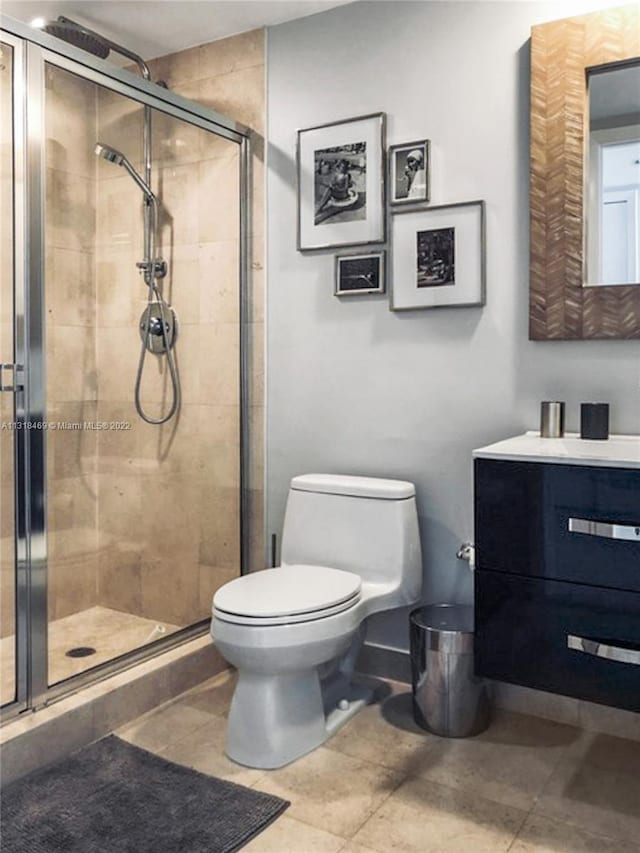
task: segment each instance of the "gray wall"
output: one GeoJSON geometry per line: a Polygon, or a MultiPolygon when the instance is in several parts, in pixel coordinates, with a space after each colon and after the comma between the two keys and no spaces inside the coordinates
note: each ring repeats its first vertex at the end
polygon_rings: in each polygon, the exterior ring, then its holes
{"type": "MultiPolygon", "coordinates": [[[[578,429],[578,402],[597,399],[612,403],[612,431],[640,433],[639,342],[530,342],[527,337],[528,261],[528,42],[531,24],[595,8],[595,3],[545,4],[515,2],[433,3],[375,2],[358,3],[270,29],[268,39],[268,145],[267,446],[267,531],[280,534],[289,478],[298,473],[316,471],[406,478],[416,482],[424,558],[424,600],[471,600],[473,579],[467,567],[454,558],[458,544],[473,537],[471,449],[537,426],[540,399],[564,399],[568,405],[568,429],[578,429]],[[447,309],[391,314],[386,297],[365,297],[341,301],[333,296],[333,257],[330,252],[307,257],[296,252],[295,130],[376,110],[387,112],[389,144],[426,137],[432,140],[433,164],[432,203],[486,199],[488,260],[487,305],[482,309],[447,309]]],[[[370,625],[370,641],[406,649],[406,614],[385,614],[370,625]]]]}

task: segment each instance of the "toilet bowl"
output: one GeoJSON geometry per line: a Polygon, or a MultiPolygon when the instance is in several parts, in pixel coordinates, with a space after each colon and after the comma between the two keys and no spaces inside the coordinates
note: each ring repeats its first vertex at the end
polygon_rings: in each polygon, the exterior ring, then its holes
{"type": "Polygon", "coordinates": [[[421,592],[422,567],[414,484],[402,481],[334,475],[303,475],[292,479],[286,510],[282,542],[282,566],[239,577],[220,588],[214,595],[211,633],[218,650],[239,672],[229,714],[226,753],[232,760],[247,766],[266,769],[283,766],[319,746],[371,699],[370,691],[350,680],[364,635],[364,622],[371,613],[415,603],[421,592]]]}

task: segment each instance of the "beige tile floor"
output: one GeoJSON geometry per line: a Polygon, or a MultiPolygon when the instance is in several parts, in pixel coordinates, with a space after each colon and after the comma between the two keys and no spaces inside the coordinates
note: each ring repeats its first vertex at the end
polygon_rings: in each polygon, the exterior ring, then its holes
{"type": "Polygon", "coordinates": [[[250,853],[497,853],[628,853],[640,851],[640,743],[580,730],[567,725],[518,714],[499,713],[489,730],[478,737],[461,740],[440,739],[419,730],[412,721],[410,696],[405,685],[378,682],[378,702],[365,709],[326,744],[293,764],[271,772],[239,767],[224,756],[226,716],[234,682],[231,674],[225,673],[117,731],[121,737],[172,760],[203,772],[281,796],[292,802],[286,813],[245,848],[250,853]]]}
{"type": "MultiPolygon", "coordinates": [[[[99,664],[140,647],[153,640],[178,630],[178,626],[167,623],[162,623],[105,607],[96,606],[51,622],[49,626],[49,682],[54,684],[99,664]],[[96,654],[83,658],[71,658],[66,656],[67,650],[79,646],[90,646],[96,649],[96,654]],[[155,631],[157,626],[164,630],[162,634],[155,631]]],[[[0,705],[14,699],[14,637],[10,636],[0,640],[0,705]]]]}

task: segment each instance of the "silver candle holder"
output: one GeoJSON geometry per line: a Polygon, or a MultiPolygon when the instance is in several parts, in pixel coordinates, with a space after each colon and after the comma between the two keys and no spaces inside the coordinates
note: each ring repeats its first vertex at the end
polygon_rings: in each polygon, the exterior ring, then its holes
{"type": "Polygon", "coordinates": [[[541,404],[540,427],[540,436],[543,438],[560,438],[564,436],[565,411],[565,403],[561,401],[543,401],[541,404]]]}

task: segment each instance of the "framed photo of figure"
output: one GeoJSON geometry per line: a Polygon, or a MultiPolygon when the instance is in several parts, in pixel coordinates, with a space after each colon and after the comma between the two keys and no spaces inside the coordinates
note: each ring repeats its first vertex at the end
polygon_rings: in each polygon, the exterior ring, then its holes
{"type": "Polygon", "coordinates": [[[399,311],[422,308],[481,306],[485,304],[485,201],[472,201],[448,205],[396,210],[392,218],[393,264],[392,277],[391,310],[399,311]]]}
{"type": "Polygon", "coordinates": [[[384,251],[363,254],[342,255],[336,257],[335,270],[335,296],[347,296],[385,293],[385,269],[386,255],[384,251]]]}
{"type": "Polygon", "coordinates": [[[385,196],[385,117],[382,112],[298,131],[297,146],[298,206],[298,224],[297,247],[299,251],[317,250],[384,242],[386,237],[385,196]]]}
{"type": "Polygon", "coordinates": [[[395,205],[425,203],[430,200],[430,174],[431,168],[429,139],[389,146],[390,194],[390,204],[395,205]]]}

